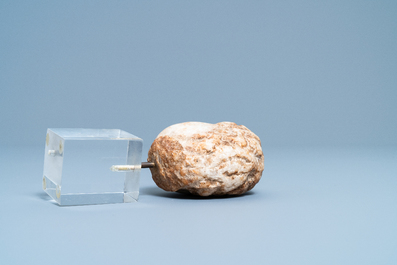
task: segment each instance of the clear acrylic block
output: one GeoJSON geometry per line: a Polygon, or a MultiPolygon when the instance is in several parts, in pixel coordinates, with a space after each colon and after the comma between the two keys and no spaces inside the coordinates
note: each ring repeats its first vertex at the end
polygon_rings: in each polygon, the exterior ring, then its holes
{"type": "Polygon", "coordinates": [[[43,189],[60,205],[77,205],[133,202],[137,200],[139,195],[139,183],[143,140],[127,132],[117,129],[48,129],[46,137],[43,180],[43,189]],[[123,165],[132,166],[133,170],[123,170],[116,172],[110,169],[116,165],[123,165]]]}

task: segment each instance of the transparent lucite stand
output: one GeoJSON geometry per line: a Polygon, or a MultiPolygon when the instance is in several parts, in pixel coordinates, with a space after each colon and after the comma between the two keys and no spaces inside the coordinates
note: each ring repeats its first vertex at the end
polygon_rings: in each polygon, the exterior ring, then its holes
{"type": "Polygon", "coordinates": [[[61,206],[73,205],[102,204],[113,203],[124,203],[137,201],[139,194],[139,183],[143,140],[127,132],[116,129],[48,129],[46,137],[43,180],[43,190],[61,206]]]}

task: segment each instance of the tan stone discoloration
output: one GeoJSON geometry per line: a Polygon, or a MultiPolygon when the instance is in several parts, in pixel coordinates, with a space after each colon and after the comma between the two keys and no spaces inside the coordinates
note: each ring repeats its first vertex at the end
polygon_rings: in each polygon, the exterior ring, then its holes
{"type": "Polygon", "coordinates": [[[155,162],[155,167],[151,169],[153,179],[158,186],[167,191],[181,191],[202,196],[231,194],[236,195],[244,193],[253,188],[260,179],[264,168],[264,158],[259,137],[244,126],[229,122],[223,122],[216,124],[211,124],[195,122],[189,122],[170,126],[160,133],[151,146],[148,156],[148,162],[155,162]]]}

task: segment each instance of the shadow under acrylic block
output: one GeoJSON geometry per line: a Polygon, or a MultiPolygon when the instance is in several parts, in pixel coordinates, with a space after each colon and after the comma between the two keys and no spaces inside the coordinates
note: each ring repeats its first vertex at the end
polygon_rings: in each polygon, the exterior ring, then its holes
{"type": "Polygon", "coordinates": [[[43,189],[60,205],[77,205],[133,202],[137,200],[139,195],[139,184],[141,165],[142,147],[143,143],[142,139],[124,131],[116,129],[47,129],[43,179],[43,189]],[[116,165],[128,165],[130,170],[115,171],[110,169],[116,165]]]}

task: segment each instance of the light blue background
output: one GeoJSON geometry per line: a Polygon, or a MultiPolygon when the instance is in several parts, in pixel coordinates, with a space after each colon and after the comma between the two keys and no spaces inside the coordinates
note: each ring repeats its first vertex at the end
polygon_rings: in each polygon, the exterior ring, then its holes
{"type": "Polygon", "coordinates": [[[0,264],[92,264],[170,263],[209,264],[397,264],[397,232],[397,1],[60,1],[0,1],[0,264]],[[223,199],[195,199],[161,191],[151,180],[149,171],[143,171],[140,203],[78,207],[56,207],[41,189],[45,131],[50,127],[121,128],[144,139],[144,155],[159,132],[169,125],[185,121],[221,122],[230,121],[245,125],[261,138],[265,156],[265,170],[261,182],[246,196],[223,199]]]}
{"type": "Polygon", "coordinates": [[[1,144],[41,144],[47,127],[72,127],[121,128],[139,135],[150,144],[161,130],[172,124],[187,121],[217,122],[226,120],[245,125],[261,137],[264,144],[290,145],[325,144],[397,144],[396,114],[397,110],[397,2],[391,1],[245,1],[0,1],[0,72],[1,144]]]}

